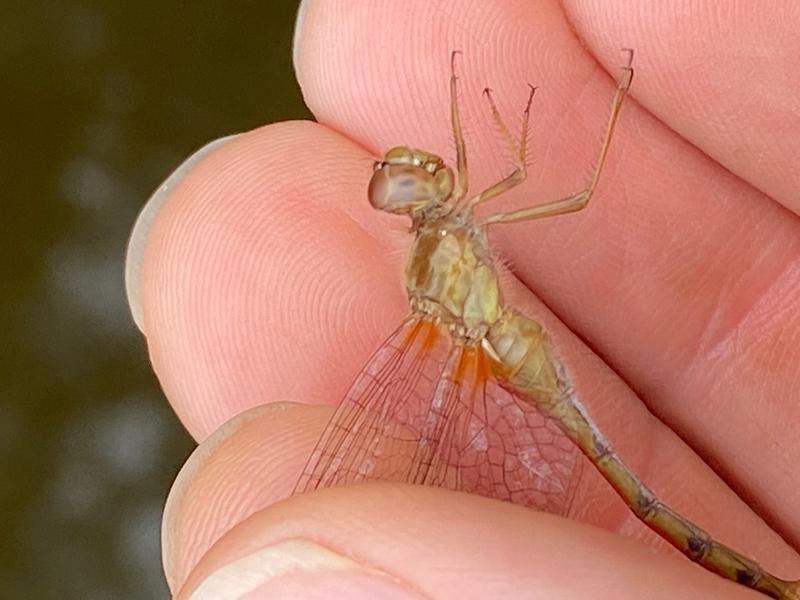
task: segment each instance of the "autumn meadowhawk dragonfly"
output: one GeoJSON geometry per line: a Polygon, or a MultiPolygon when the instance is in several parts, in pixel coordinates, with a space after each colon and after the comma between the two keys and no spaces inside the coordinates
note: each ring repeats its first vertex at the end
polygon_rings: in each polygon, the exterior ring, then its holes
{"type": "Polygon", "coordinates": [[[661,502],[620,459],[582,405],[543,327],[504,303],[487,237],[488,226],[549,217],[579,211],[589,203],[603,168],[623,100],[631,84],[633,51],[628,50],[628,60],[616,89],[593,177],[586,188],[564,199],[481,218],[474,217],[472,209],[520,184],[526,177],[526,145],[530,108],[536,88],[531,87],[519,139],[515,140],[501,118],[490,90],[484,90],[495,122],[512,151],[514,170],[509,176],[477,194],[468,197],[467,162],[457,100],[457,80],[452,53],[450,82],[451,118],[457,156],[455,171],[434,154],[406,147],[392,148],[375,166],[368,190],[369,201],[376,209],[411,217],[413,241],[406,268],[406,285],[412,313],[367,362],[321,436],[295,488],[296,493],[368,480],[385,480],[443,486],[503,499],[564,515],[569,509],[583,454],[606,479],[640,520],[701,566],[777,599],[800,599],[800,582],[784,581],[768,573],[755,562],[714,540],[709,534],[661,502]]]}

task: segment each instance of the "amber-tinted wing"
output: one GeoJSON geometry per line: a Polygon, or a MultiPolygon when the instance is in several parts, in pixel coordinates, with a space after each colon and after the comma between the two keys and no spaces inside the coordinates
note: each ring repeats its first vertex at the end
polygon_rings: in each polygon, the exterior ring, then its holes
{"type": "Polygon", "coordinates": [[[518,400],[492,376],[484,351],[478,346],[454,344],[446,333],[429,320],[417,315],[410,317],[372,356],[329,421],[298,482],[294,493],[366,480],[383,480],[443,486],[503,499],[560,514],[568,512],[582,460],[572,442],[561,433],[556,424],[525,403],[518,400]]]}

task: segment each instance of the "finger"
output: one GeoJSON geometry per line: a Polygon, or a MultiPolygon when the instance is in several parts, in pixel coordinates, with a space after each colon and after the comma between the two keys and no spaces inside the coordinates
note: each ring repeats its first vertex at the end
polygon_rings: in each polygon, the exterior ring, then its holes
{"type": "Polygon", "coordinates": [[[292,123],[268,127],[230,140],[196,165],[173,190],[151,222],[138,279],[142,321],[153,365],[170,402],[189,431],[201,440],[234,414],[270,399],[301,398],[317,402],[331,402],[344,396],[350,373],[364,362],[385,335],[385,322],[399,322],[409,309],[401,293],[402,256],[391,248],[391,234],[380,241],[367,231],[402,227],[400,222],[376,214],[363,199],[364,183],[372,167],[368,155],[344,138],[312,123],[292,123]],[[358,223],[367,220],[372,224],[367,230],[358,223]]]}
{"type": "Polygon", "coordinates": [[[753,598],[751,594],[685,563],[643,553],[636,545],[598,530],[504,503],[427,488],[375,485],[336,489],[296,498],[255,515],[223,538],[200,563],[176,598],[271,598],[275,597],[422,598],[514,598],[591,597],[600,599],[700,597],[709,598],[753,598]]]}
{"type": "Polygon", "coordinates": [[[331,413],[327,408],[278,402],[250,409],[231,419],[198,447],[183,466],[171,489],[164,511],[162,531],[162,554],[164,569],[170,589],[175,591],[182,586],[189,573],[213,544],[230,529],[254,513],[289,496],[302,466],[331,413]]]}
{"type": "Polygon", "coordinates": [[[800,155],[800,98],[796,92],[800,87],[800,8],[796,3],[741,4],[734,10],[716,10],[705,3],[684,3],[680,9],[680,18],[670,9],[654,4],[632,7],[631,3],[573,0],[564,4],[569,20],[581,38],[610,71],[619,63],[618,53],[608,50],[623,44],[636,49],[638,71],[646,75],[636,82],[635,99],[676,132],[734,173],[796,213],[800,213],[800,174],[796,157],[800,155]]]}
{"type": "MultiPolygon", "coordinates": [[[[800,522],[793,508],[800,500],[800,476],[794,466],[800,458],[800,440],[794,431],[800,412],[795,396],[798,380],[800,317],[793,300],[800,292],[800,222],[659,123],[632,101],[624,108],[597,198],[587,211],[571,217],[495,228],[492,238],[517,275],[639,390],[651,408],[720,469],[727,479],[796,545],[800,545],[800,522]]],[[[307,2],[298,31],[296,66],[306,100],[319,119],[375,150],[404,142],[452,157],[448,113],[449,54],[453,48],[463,50],[458,66],[468,148],[495,148],[500,142],[476,90],[491,82],[504,115],[524,107],[525,81],[544,82],[535,109],[531,175],[526,183],[490,208],[497,210],[565,196],[581,186],[596,154],[614,83],[577,41],[558,4],[525,2],[437,4],[414,2],[362,5],[358,10],[338,10],[339,4],[307,2]],[[392,48],[386,54],[368,50],[375,47],[392,48]]],[[[484,184],[505,174],[497,151],[470,153],[470,180],[484,184]]],[[[650,76],[639,69],[634,86],[650,76]]]]}
{"type": "MultiPolygon", "coordinates": [[[[154,220],[141,269],[144,326],[153,363],[169,399],[188,428],[200,438],[233,415],[266,401],[291,400],[336,404],[365,361],[409,310],[400,286],[403,257],[392,249],[407,246],[407,235],[376,237],[366,231],[391,231],[396,219],[372,211],[363,200],[363,185],[372,169],[368,154],[339,135],[313,124],[293,123],[259,129],[228,142],[196,166],[174,190],[154,220]]],[[[798,559],[676,436],[650,415],[631,391],[513,278],[508,277],[503,288],[510,304],[541,321],[549,331],[574,378],[579,395],[619,453],[662,498],[723,539],[763,560],[774,556],[790,562],[798,559]]],[[[596,473],[585,468],[585,493],[574,501],[578,519],[611,519],[628,534],[641,535],[643,530],[630,525],[634,520],[596,473]]],[[[718,435],[727,435],[723,423],[718,435]]]]}
{"type": "MultiPolygon", "coordinates": [[[[360,486],[344,494],[316,493],[273,504],[288,493],[285,474],[299,469],[331,409],[293,404],[272,405],[241,414],[199,447],[187,463],[171,491],[164,518],[164,563],[171,589],[184,598],[210,573],[227,564],[224,585],[212,588],[219,598],[243,582],[252,585],[254,580],[234,571],[239,567],[260,570],[260,591],[287,594],[297,586],[345,585],[353,577],[366,576],[368,585],[399,583],[401,588],[421,589],[431,597],[557,597],[583,592],[591,586],[608,594],[594,597],[655,597],[649,591],[663,589],[669,598],[683,597],[679,590],[720,594],[732,588],[698,574],[702,571],[686,561],[674,562],[674,551],[663,548],[656,554],[640,552],[589,527],[584,528],[531,511],[513,511],[503,502],[479,502],[464,494],[435,492],[410,486],[360,486]],[[288,564],[300,565],[301,579],[287,581],[281,569],[288,564]],[[315,569],[348,558],[347,569],[318,573],[315,569]],[[249,559],[242,559],[243,545],[257,552],[249,559]],[[324,550],[339,552],[345,556],[331,560],[324,550]],[[436,568],[432,573],[424,569],[434,556],[436,568]],[[673,576],[688,587],[672,587],[673,576]],[[300,542],[313,542],[307,555],[300,542]],[[369,578],[386,569],[375,583],[369,578]],[[384,555],[387,546],[396,550],[384,555]]],[[[631,523],[603,507],[602,497],[587,510],[605,527],[629,530],[631,523]]],[[[341,597],[362,597],[354,591],[341,597]]],[[[301,597],[311,597],[308,592],[294,592],[301,597]]],[[[385,597],[373,591],[371,597],[385,597]]]]}

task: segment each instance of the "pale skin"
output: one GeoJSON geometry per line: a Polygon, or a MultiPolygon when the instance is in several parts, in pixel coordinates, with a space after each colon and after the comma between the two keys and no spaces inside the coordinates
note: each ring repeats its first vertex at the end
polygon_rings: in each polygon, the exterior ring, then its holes
{"type": "MultiPolygon", "coordinates": [[[[772,253],[767,264],[781,264],[766,284],[746,266],[798,232],[790,178],[777,172],[798,135],[789,119],[769,126],[757,105],[747,120],[735,98],[706,97],[705,109],[740,115],[735,131],[745,139],[729,146],[702,122],[685,122],[681,103],[692,69],[654,90],[643,75],[644,68],[680,71],[672,55],[656,53],[630,31],[620,32],[620,18],[607,24],[610,52],[599,56],[611,73],[619,63],[618,40],[637,48],[637,89],[660,116],[727,167],[722,169],[631,103],[624,108],[628,134],[620,127],[617,150],[589,210],[532,225],[506,225],[496,244],[528,286],[512,284],[516,307],[546,324],[571,371],[592,394],[585,401],[608,436],[651,486],[731,545],[749,550],[781,576],[797,574],[800,521],[784,504],[797,505],[797,442],[783,425],[798,417],[792,382],[800,359],[796,345],[779,345],[800,332],[797,316],[786,308],[753,324],[744,317],[756,309],[741,303],[772,297],[779,308],[797,273],[772,253]],[[716,305],[735,305],[736,344],[699,344],[705,300],[716,305]],[[653,421],[635,395],[567,330],[558,316],[600,352],[664,421],[653,421]],[[777,154],[760,169],[738,164],[741,148],[768,138],[777,154]],[[712,248],[763,294],[743,295],[719,264],[707,271],[712,248]],[[711,447],[692,449],[670,432],[678,428],[686,441],[714,439],[711,447]],[[617,262],[598,259],[600,250],[628,258],[623,279],[617,262]],[[707,199],[706,191],[728,199],[724,212],[707,199]],[[727,479],[719,479],[702,462],[711,459],[727,479]],[[538,292],[556,312],[553,316],[535,299],[538,292]],[[629,214],[623,241],[616,224],[629,214]],[[647,198],[633,182],[648,181],[647,198]],[[734,488],[761,512],[736,499],[734,488]]],[[[169,398],[188,428],[201,440],[229,417],[266,399],[334,404],[366,356],[406,312],[400,284],[404,238],[367,205],[364,189],[373,154],[326,129],[295,124],[258,130],[224,146],[190,174],[195,185],[178,188],[152,229],[142,279],[146,333],[156,367],[169,398]],[[221,299],[187,304],[185,279],[221,293],[211,282],[222,270],[236,274],[221,299]],[[290,296],[301,312],[274,339],[274,317],[290,296]],[[196,373],[192,364],[215,364],[238,348],[247,357],[196,373]],[[190,272],[169,248],[184,248],[199,259],[190,272]],[[294,249],[299,275],[286,279],[287,246],[294,249]],[[328,367],[307,376],[310,353],[328,367]],[[242,165],[242,178],[223,177],[224,166],[242,165]],[[207,226],[186,216],[202,210],[207,226]]],[[[544,594],[591,591],[598,597],[758,597],[708,576],[635,527],[598,480],[586,480],[584,492],[601,505],[586,504],[585,520],[613,531],[626,531],[661,550],[652,556],[621,536],[607,535],[575,521],[553,519],[501,503],[418,488],[368,486],[313,495],[269,506],[287,494],[325,418],[324,410],[292,405],[262,410],[216,445],[183,480],[172,505],[168,573],[176,590],[197,580],[259,540],[306,536],[390,574],[405,587],[444,597],[455,585],[489,598],[500,581],[526,598],[533,584],[544,594]],[[252,471],[228,459],[250,454],[265,465],[262,486],[251,486],[252,471]],[[437,572],[421,548],[436,548],[436,561],[447,557],[447,573],[437,572]],[[470,551],[468,527],[479,527],[481,552],[470,551]],[[258,517],[233,528],[245,515],[262,508],[258,517]],[[643,572],[632,588],[614,586],[643,572]],[[440,528],[443,505],[449,518],[446,536],[440,528]],[[212,512],[224,490],[226,510],[212,512]],[[570,561],[552,549],[568,545],[570,561]],[[583,577],[574,577],[575,561],[584,566],[583,577]],[[213,544],[216,550],[198,563],[199,557],[213,544]]],[[[445,89],[435,92],[445,108],[428,110],[415,120],[399,117],[408,105],[379,74],[386,65],[366,56],[357,73],[351,61],[320,63],[314,37],[301,34],[297,67],[308,101],[322,121],[379,149],[406,142],[444,153],[451,147],[445,89]],[[342,86],[368,78],[371,107],[352,108],[358,97],[341,93],[342,86]]],[[[522,208],[526,199],[550,200],[549,191],[570,193],[591,169],[576,166],[573,151],[583,139],[599,141],[614,81],[575,49],[579,77],[530,82],[541,87],[534,102],[531,163],[546,162],[548,167],[502,199],[504,208],[522,208]],[[563,112],[585,115],[573,147],[552,137],[563,112]],[[569,103],[580,97],[579,113],[569,103]]],[[[487,183],[497,171],[481,162],[482,147],[507,157],[479,91],[490,84],[504,114],[518,107],[528,88],[516,72],[537,72],[542,56],[520,47],[513,65],[486,58],[489,70],[461,68],[474,100],[466,100],[471,178],[487,183]]],[[[554,44],[574,42],[547,13],[524,23],[554,44]]],[[[453,41],[443,40],[435,78],[394,63],[404,77],[426,77],[410,86],[439,85],[453,41]]],[[[338,26],[315,14],[312,2],[304,26],[324,29],[338,26]]],[[[354,13],[348,24],[371,32],[376,22],[354,13]]],[[[576,29],[589,17],[584,6],[570,15],[576,29]]],[[[385,35],[402,37],[399,16],[385,35]]],[[[748,86],[734,80],[724,89],[748,86]]],[[[522,26],[509,16],[508,28],[522,26]]]]}
{"type": "MultiPolygon", "coordinates": [[[[731,548],[660,500],[615,451],[580,400],[580,395],[542,326],[507,306],[503,307],[493,261],[479,258],[487,253],[486,228],[496,224],[509,224],[559,216],[584,210],[593,196],[604,168],[623,101],[633,81],[633,50],[625,49],[627,59],[612,99],[610,113],[592,174],[586,188],[565,198],[476,218],[474,208],[525,182],[527,138],[534,87],[527,98],[519,137],[512,136],[488,88],[484,90],[494,122],[509,147],[514,168],[509,175],[469,198],[468,164],[458,101],[457,50],[451,54],[450,104],[458,170],[455,174],[441,158],[424,151],[403,146],[388,150],[381,161],[376,161],[368,190],[369,204],[380,210],[410,218],[414,239],[406,272],[406,285],[412,309],[423,331],[439,331],[450,338],[450,356],[436,377],[447,386],[430,393],[423,383],[381,389],[375,382],[418,381],[410,372],[373,368],[371,360],[363,371],[371,374],[365,385],[355,382],[314,449],[294,492],[309,492],[325,487],[372,480],[440,485],[448,478],[437,476],[443,464],[465,464],[466,472],[474,472],[475,458],[454,459],[449,451],[436,451],[452,439],[476,440],[474,431],[447,436],[455,423],[459,423],[459,404],[466,405],[473,414],[487,414],[483,404],[469,395],[470,382],[483,379],[489,371],[516,391],[518,403],[529,404],[555,420],[562,432],[575,443],[640,520],[695,563],[732,581],[780,600],[800,600],[800,581],[787,581],[773,575],[752,559],[731,548]],[[410,456],[395,445],[382,446],[378,440],[384,436],[393,441],[410,439],[389,423],[397,399],[411,406],[416,402],[414,391],[424,389],[427,418],[418,430],[411,421],[414,444],[410,467],[397,467],[399,456],[410,456]],[[476,376],[467,374],[473,364],[476,376]],[[464,391],[454,391],[453,383],[464,391]]],[[[501,462],[497,453],[494,465],[504,464],[508,477],[496,478],[507,490],[517,464],[501,462]]],[[[474,446],[470,441],[458,446],[461,453],[469,453],[474,446]]],[[[414,329],[407,335],[413,338],[431,336],[414,329]]],[[[509,453],[531,456],[518,446],[509,453]]],[[[491,473],[488,450],[484,473],[491,473]]],[[[572,462],[553,461],[571,469],[572,462]]],[[[497,402],[490,390],[487,402],[497,402]]],[[[444,486],[464,490],[460,484],[444,486]]],[[[487,440],[480,447],[493,446],[487,440]]],[[[429,351],[427,361],[435,360],[429,351]]]]}

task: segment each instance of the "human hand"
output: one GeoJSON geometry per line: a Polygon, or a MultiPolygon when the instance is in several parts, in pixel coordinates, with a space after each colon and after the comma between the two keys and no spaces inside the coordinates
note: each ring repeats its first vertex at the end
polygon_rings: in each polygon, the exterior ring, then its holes
{"type": "Polygon", "coordinates": [[[642,545],[594,528],[502,503],[445,491],[390,485],[368,485],[285,499],[331,411],[368,355],[408,312],[401,288],[405,222],[370,210],[364,195],[373,157],[391,145],[409,144],[451,157],[447,86],[450,50],[460,49],[461,98],[473,190],[505,174],[509,163],[479,92],[490,84],[503,114],[512,124],[531,82],[542,87],[534,103],[529,181],[486,209],[519,207],[565,195],[583,186],[596,154],[623,46],[635,47],[637,72],[596,197],[582,214],[492,229],[492,243],[517,276],[507,291],[515,306],[546,324],[592,413],[619,452],[661,497],[726,543],[755,557],[779,575],[800,575],[800,520],[792,509],[799,504],[796,390],[800,320],[796,307],[800,230],[793,156],[800,156],[797,87],[797,15],[689,15],[669,28],[663,19],[619,9],[566,4],[569,21],[607,71],[580,46],[558,5],[521,3],[391,3],[359,6],[309,2],[299,28],[296,65],[307,102],[324,126],[299,123],[276,124],[229,140],[201,159],[168,194],[147,231],[141,228],[131,256],[142,258],[133,295],[158,376],[179,417],[202,444],[177,480],[165,514],[165,564],[171,587],[185,596],[212,572],[237,559],[239,570],[219,583],[229,593],[258,586],[242,573],[243,555],[255,551],[255,572],[285,573],[291,556],[304,567],[301,574],[277,576],[252,596],[305,597],[377,597],[374,586],[434,597],[760,597],[713,577],[680,558],[637,522],[598,475],[585,468],[575,505],[575,518],[650,544],[657,552],[644,554],[642,545]]]}

